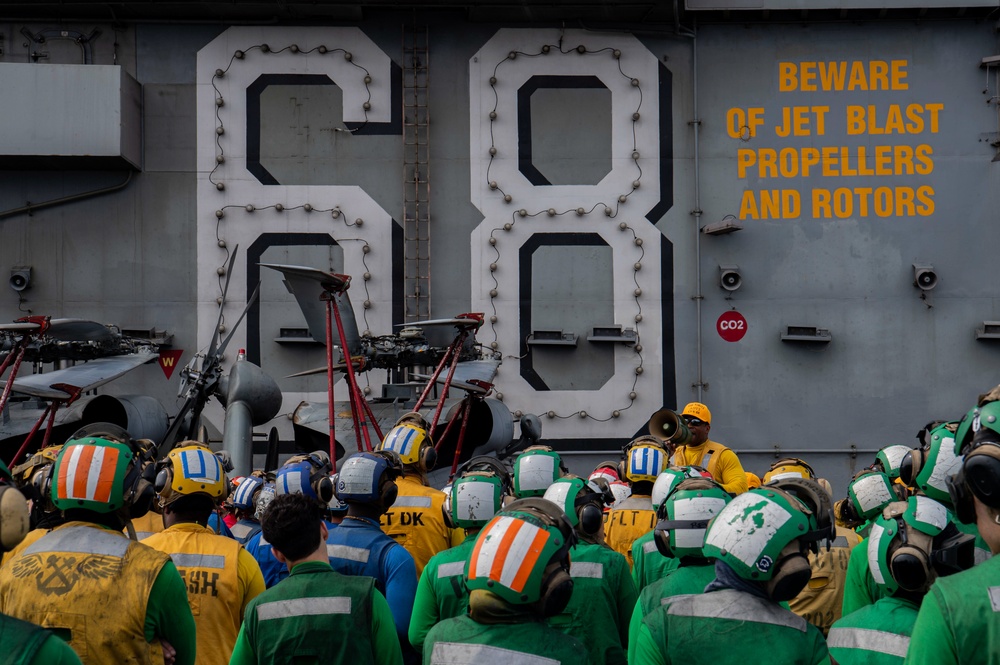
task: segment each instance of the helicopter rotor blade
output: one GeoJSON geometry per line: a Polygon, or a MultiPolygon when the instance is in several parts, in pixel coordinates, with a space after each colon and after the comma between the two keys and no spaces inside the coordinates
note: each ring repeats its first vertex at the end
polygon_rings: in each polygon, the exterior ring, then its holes
{"type": "Polygon", "coordinates": [[[217,350],[217,354],[222,355],[233,337],[236,331],[250,309],[256,301],[258,299],[261,285],[259,280],[257,285],[238,319],[225,339],[222,341],[217,350]]]}
{"type": "Polygon", "coordinates": [[[194,405],[196,396],[189,394],[185,401],[171,423],[158,446],[157,457],[161,458],[167,454],[176,442],[180,440],[181,428],[185,421],[188,413],[194,405]]]}
{"type": "Polygon", "coordinates": [[[224,309],[230,284],[238,249],[238,244],[234,249],[230,258],[226,271],[226,277],[216,325],[214,329],[210,346],[205,358],[206,368],[209,359],[214,357],[218,346],[220,336],[219,329],[222,322],[224,309]]]}

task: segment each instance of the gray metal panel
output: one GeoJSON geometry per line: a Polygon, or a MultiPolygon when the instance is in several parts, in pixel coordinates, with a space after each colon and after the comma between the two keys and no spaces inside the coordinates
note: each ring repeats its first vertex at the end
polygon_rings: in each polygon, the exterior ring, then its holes
{"type": "Polygon", "coordinates": [[[4,128],[0,135],[0,154],[6,164],[16,163],[16,157],[56,156],[61,157],[119,157],[123,166],[131,165],[138,168],[141,164],[141,97],[139,84],[118,65],[64,65],[0,63],[0,80],[8,93],[0,97],[0,115],[5,118],[4,128]]]}
{"type": "Polygon", "coordinates": [[[558,330],[576,334],[581,342],[576,346],[531,346],[533,367],[550,390],[596,390],[614,374],[614,352],[609,346],[586,342],[586,337],[595,325],[605,325],[614,319],[612,284],[612,251],[607,245],[547,246],[543,244],[532,255],[531,312],[533,330],[558,330]]]}
{"type": "Polygon", "coordinates": [[[144,170],[150,171],[192,172],[195,168],[196,126],[195,117],[195,86],[182,84],[147,84],[143,85],[144,145],[144,170]]]}

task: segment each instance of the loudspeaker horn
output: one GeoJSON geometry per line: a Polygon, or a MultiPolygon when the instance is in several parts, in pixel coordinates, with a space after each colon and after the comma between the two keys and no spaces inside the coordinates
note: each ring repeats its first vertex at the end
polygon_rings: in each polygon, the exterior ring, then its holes
{"type": "Polygon", "coordinates": [[[664,408],[657,411],[650,417],[648,427],[651,435],[675,446],[687,445],[692,439],[691,433],[683,419],[673,410],[664,408]]]}

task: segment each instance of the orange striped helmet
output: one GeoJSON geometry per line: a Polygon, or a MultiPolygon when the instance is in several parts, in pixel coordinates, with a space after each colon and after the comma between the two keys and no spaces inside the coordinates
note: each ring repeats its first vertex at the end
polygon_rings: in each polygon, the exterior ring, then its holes
{"type": "Polygon", "coordinates": [[[63,447],[55,461],[50,493],[53,504],[59,510],[82,509],[100,513],[109,513],[122,508],[125,502],[125,490],[126,478],[132,465],[134,454],[128,445],[96,437],[69,440],[63,447]]]}
{"type": "Polygon", "coordinates": [[[569,549],[576,541],[573,530],[562,510],[551,502],[536,498],[526,498],[514,502],[498,514],[481,530],[465,568],[465,581],[470,592],[479,589],[490,591],[511,604],[520,605],[539,603],[545,615],[564,599],[568,601],[572,585],[568,573],[569,549]],[[564,568],[565,575],[555,575],[558,568],[564,568]]]}

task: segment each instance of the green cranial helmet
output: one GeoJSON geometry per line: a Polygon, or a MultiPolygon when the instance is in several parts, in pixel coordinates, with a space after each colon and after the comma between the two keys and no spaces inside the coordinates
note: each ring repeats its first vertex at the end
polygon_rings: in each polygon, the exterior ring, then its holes
{"type": "Polygon", "coordinates": [[[955,437],[955,451],[957,455],[965,454],[974,442],[983,440],[1000,441],[1000,384],[989,392],[980,396],[976,406],[971,409],[960,421],[955,437]]]}
{"type": "Polygon", "coordinates": [[[669,495],[681,482],[690,477],[683,469],[676,467],[669,467],[658,475],[653,485],[651,496],[653,510],[659,515],[663,503],[669,495]]]}
{"type": "Polygon", "coordinates": [[[900,476],[900,464],[906,454],[910,452],[910,448],[904,445],[891,445],[881,449],[876,456],[875,469],[880,470],[888,476],[890,480],[894,480],[900,476]]]}
{"type": "Polygon", "coordinates": [[[959,471],[962,465],[962,458],[956,454],[954,424],[944,423],[928,432],[929,445],[926,451],[913,451],[909,459],[910,464],[915,467],[911,473],[915,473],[914,485],[926,495],[950,508],[951,500],[947,485],[947,479],[959,471]]]}
{"type": "Polygon", "coordinates": [[[877,585],[887,593],[892,594],[901,588],[908,591],[925,593],[936,577],[931,565],[932,541],[950,524],[951,514],[945,506],[927,496],[910,496],[906,502],[893,502],[887,505],[873,524],[866,543],[868,560],[872,577],[877,585]]]}
{"type": "Polygon", "coordinates": [[[561,456],[546,446],[535,446],[525,449],[516,459],[514,465],[514,493],[517,498],[536,497],[541,497],[549,486],[562,475],[562,467],[561,456]]]}
{"type": "Polygon", "coordinates": [[[602,478],[586,480],[576,476],[564,476],[549,486],[542,498],[552,503],[564,512],[569,523],[579,532],[589,537],[598,533],[603,523],[603,508],[615,501],[608,482],[602,478]]]}
{"type": "Polygon", "coordinates": [[[874,519],[882,510],[889,503],[898,499],[897,495],[892,486],[892,482],[885,473],[868,469],[864,469],[855,475],[848,486],[848,501],[857,517],[862,521],[874,519]]]}
{"type": "Polygon", "coordinates": [[[495,474],[483,471],[470,471],[455,480],[450,488],[448,506],[454,527],[465,529],[477,529],[486,525],[502,507],[504,492],[503,480],[495,474]]]}
{"type": "Polygon", "coordinates": [[[544,493],[542,498],[552,503],[564,512],[571,526],[576,527],[580,521],[577,513],[577,499],[581,492],[595,493],[600,491],[595,487],[591,488],[586,481],[577,476],[559,478],[549,486],[544,493]]]}
{"type": "Polygon", "coordinates": [[[731,567],[735,573],[746,580],[766,582],[771,579],[786,547],[805,535],[818,531],[817,520],[808,506],[793,495],[772,486],[765,486],[737,495],[708,526],[702,551],[705,557],[719,559],[731,567]]]}
{"type": "Polygon", "coordinates": [[[54,464],[51,486],[51,497],[53,505],[59,510],[80,509],[101,513],[110,513],[122,508],[126,501],[125,481],[130,469],[134,455],[129,445],[95,437],[69,440],[63,447],[54,464]]]}
{"type": "Polygon", "coordinates": [[[658,549],[664,556],[676,558],[691,557],[703,557],[703,548],[706,529],[710,521],[718,515],[731,499],[731,495],[715,482],[709,479],[686,479],[679,483],[667,497],[659,510],[665,516],[656,524],[654,537],[658,549]]]}
{"type": "Polygon", "coordinates": [[[481,590],[492,592],[508,603],[515,605],[540,603],[545,614],[560,604],[565,607],[572,589],[572,582],[569,576],[569,549],[577,541],[574,532],[563,512],[549,501],[539,498],[528,498],[515,501],[499,513],[480,531],[471,554],[465,564],[464,579],[470,592],[481,590]]]}

